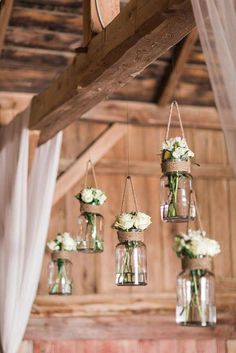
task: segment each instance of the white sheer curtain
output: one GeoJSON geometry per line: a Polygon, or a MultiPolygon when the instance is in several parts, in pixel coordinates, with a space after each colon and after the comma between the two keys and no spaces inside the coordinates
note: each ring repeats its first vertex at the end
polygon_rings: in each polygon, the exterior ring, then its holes
{"type": "Polygon", "coordinates": [[[236,174],[236,46],[235,42],[236,34],[236,0],[192,0],[192,4],[202,46],[208,69],[216,103],[225,137],[230,159],[236,174]]]}
{"type": "Polygon", "coordinates": [[[35,157],[29,179],[28,175],[28,155],[29,139],[28,122],[29,110],[25,110],[24,114],[15,119],[10,125],[0,130],[0,245],[0,331],[1,349],[3,353],[16,353],[24,334],[29,317],[31,308],[37,289],[45,246],[46,238],[58,166],[62,134],[58,134],[55,138],[38,148],[35,157]]]}

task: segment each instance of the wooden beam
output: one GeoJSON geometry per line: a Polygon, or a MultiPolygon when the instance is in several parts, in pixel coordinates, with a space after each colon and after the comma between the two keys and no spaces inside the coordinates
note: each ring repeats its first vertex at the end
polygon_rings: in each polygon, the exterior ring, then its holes
{"type": "Polygon", "coordinates": [[[194,19],[190,1],[176,0],[139,0],[141,1],[131,0],[116,18],[109,24],[107,28],[92,39],[88,47],[88,52],[78,55],[64,73],[44,91],[33,98],[30,121],[30,129],[41,129],[40,143],[43,143],[89,110],[107,96],[130,80],[172,46],[181,40],[194,26],[194,19]]]}
{"type": "Polygon", "coordinates": [[[86,165],[91,155],[94,164],[108,152],[124,135],[127,131],[127,128],[123,125],[115,124],[110,127],[95,140],[92,145],[88,147],[69,169],[63,174],[59,178],[57,182],[54,197],[53,204],[60,200],[66,193],[68,191],[79,181],[84,174],[86,169],[86,165]]]}
{"type": "Polygon", "coordinates": [[[7,28],[11,14],[14,0],[6,0],[2,2],[2,5],[0,2],[0,25],[1,23],[0,32],[0,56],[4,45],[4,44],[7,28]]]}
{"type": "Polygon", "coordinates": [[[167,78],[165,83],[164,88],[158,101],[159,106],[164,106],[169,103],[173,95],[175,89],[180,78],[182,73],[183,73],[184,67],[187,61],[195,43],[198,37],[198,32],[196,28],[186,37],[178,53],[176,61],[173,65],[173,67],[170,72],[167,78]]]}
{"type": "Polygon", "coordinates": [[[7,92],[0,92],[0,127],[8,124],[14,119],[16,115],[23,111],[28,105],[33,95],[31,94],[19,93],[13,92],[15,93],[7,92]]]}
{"type": "MultiPolygon", "coordinates": [[[[81,119],[85,121],[110,123],[112,122],[127,123],[127,112],[128,110],[130,124],[134,124],[148,126],[166,126],[169,112],[169,107],[160,107],[153,103],[147,103],[131,101],[107,100],[102,102],[82,116],[81,119]]],[[[189,128],[193,128],[221,130],[221,127],[217,111],[214,107],[206,107],[184,106],[184,105],[180,107],[184,127],[189,128]]],[[[173,116],[172,125],[179,128],[179,123],[177,117],[173,116]]]]}
{"type": "Polygon", "coordinates": [[[62,340],[96,339],[100,340],[123,339],[164,339],[191,338],[200,339],[221,337],[225,339],[235,337],[235,293],[225,296],[218,295],[217,302],[222,303],[224,309],[226,300],[234,309],[223,311],[218,303],[218,325],[214,328],[187,328],[176,325],[175,320],[175,293],[161,293],[156,294],[108,295],[100,295],[72,296],[69,298],[58,297],[57,300],[49,296],[38,296],[33,306],[32,313],[25,335],[25,339],[34,340],[42,339],[47,340],[61,339],[62,340]]]}

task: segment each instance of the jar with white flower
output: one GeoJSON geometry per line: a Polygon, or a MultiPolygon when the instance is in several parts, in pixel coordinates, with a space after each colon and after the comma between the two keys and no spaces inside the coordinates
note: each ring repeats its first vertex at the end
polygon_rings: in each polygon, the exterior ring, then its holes
{"type": "Polygon", "coordinates": [[[214,326],[216,323],[215,287],[215,278],[212,269],[212,258],[216,255],[220,253],[220,246],[217,241],[207,238],[205,232],[201,230],[197,230],[195,231],[190,229],[185,233],[181,233],[175,237],[175,249],[177,256],[181,258],[182,269],[177,278],[176,289],[177,293],[176,320],[177,324],[185,326],[214,326]]]}
{"type": "MultiPolygon", "coordinates": [[[[121,213],[116,218],[113,226],[117,231],[119,242],[116,247],[116,284],[119,286],[142,286],[147,284],[147,268],[146,247],[144,243],[144,231],[148,228],[151,223],[151,218],[146,214],[138,211],[136,198],[135,196],[131,177],[128,176],[126,180],[130,180],[135,201],[136,211],[126,212],[122,212],[123,207],[123,203],[122,201],[121,213]]],[[[125,183],[125,191],[126,189],[126,185],[125,183]]]]}
{"type": "Polygon", "coordinates": [[[187,222],[190,214],[191,219],[194,219],[196,213],[194,203],[191,198],[191,193],[193,189],[193,179],[191,173],[191,158],[195,155],[189,148],[186,141],[177,102],[174,101],[171,106],[170,114],[168,124],[165,140],[162,145],[161,154],[162,161],[161,166],[163,174],[160,183],[160,199],[161,219],[165,222],[187,222]],[[181,129],[182,133],[182,137],[169,138],[169,132],[172,113],[174,105],[176,105],[181,129]]]}
{"type": "Polygon", "coordinates": [[[76,197],[80,202],[80,208],[81,212],[78,218],[78,227],[77,246],[77,250],[81,252],[90,253],[98,253],[103,251],[104,243],[104,218],[102,214],[102,206],[106,200],[106,196],[101,190],[97,188],[97,184],[96,179],[94,168],[91,161],[89,161],[87,167],[84,187],[76,197]],[[87,176],[89,164],[91,164],[94,180],[96,186],[95,188],[87,186],[87,176]]]}
{"type": "Polygon", "coordinates": [[[65,232],[65,233],[57,235],[55,239],[47,243],[48,248],[52,253],[50,262],[48,268],[48,286],[50,295],[72,295],[72,263],[70,257],[70,253],[76,250],[76,242],[69,233],[65,232]]]}

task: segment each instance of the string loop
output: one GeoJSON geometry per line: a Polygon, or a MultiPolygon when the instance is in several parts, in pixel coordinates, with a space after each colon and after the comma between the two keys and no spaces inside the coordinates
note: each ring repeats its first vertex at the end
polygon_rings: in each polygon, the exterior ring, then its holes
{"type": "Polygon", "coordinates": [[[88,187],[87,186],[87,183],[89,171],[89,168],[91,168],[93,178],[95,187],[97,189],[98,187],[95,171],[94,165],[93,164],[91,160],[92,159],[89,159],[86,166],[86,169],[84,181],[84,188],[88,187]]]}
{"type": "Polygon", "coordinates": [[[138,207],[136,195],[132,180],[132,178],[129,174],[126,178],[125,183],[122,199],[121,208],[121,213],[123,213],[123,208],[126,194],[127,190],[127,186],[129,180],[131,188],[135,207],[135,211],[138,212],[138,207]]]}
{"type": "Polygon", "coordinates": [[[168,140],[169,136],[170,125],[171,123],[173,111],[173,108],[176,107],[178,118],[182,135],[182,136],[185,140],[185,137],[182,121],[179,108],[177,101],[173,101],[171,104],[170,108],[170,112],[169,115],[167,128],[166,133],[165,140],[168,140]]]}

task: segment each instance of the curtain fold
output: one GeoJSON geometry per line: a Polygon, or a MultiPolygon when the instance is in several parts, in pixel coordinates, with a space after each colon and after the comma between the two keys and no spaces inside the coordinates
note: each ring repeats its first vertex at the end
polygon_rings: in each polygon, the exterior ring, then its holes
{"type": "Polygon", "coordinates": [[[235,173],[236,173],[236,101],[235,97],[236,87],[236,47],[235,43],[236,27],[236,0],[229,0],[225,1],[219,0],[192,0],[193,10],[199,33],[201,43],[206,61],[217,108],[224,133],[229,157],[235,173]]]}
{"type": "Polygon", "coordinates": [[[0,185],[1,196],[0,201],[0,319],[0,334],[2,353],[16,353],[24,334],[30,314],[32,304],[36,294],[42,263],[56,179],[59,160],[62,135],[61,133],[45,144],[37,148],[30,175],[28,179],[28,155],[29,141],[28,120],[30,107],[9,125],[0,130],[0,168],[1,172],[0,185]]]}

